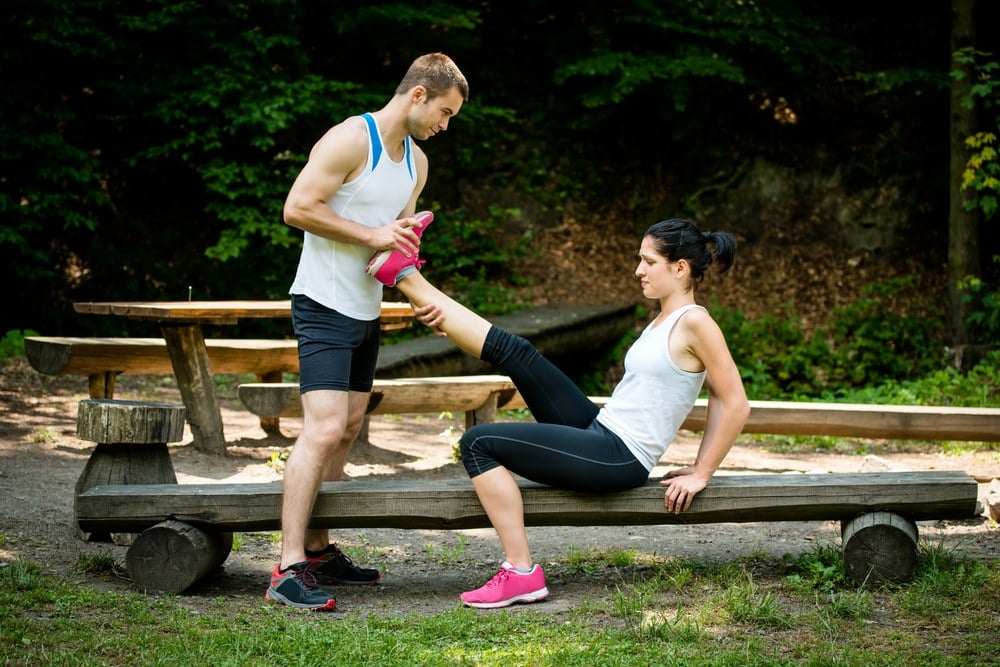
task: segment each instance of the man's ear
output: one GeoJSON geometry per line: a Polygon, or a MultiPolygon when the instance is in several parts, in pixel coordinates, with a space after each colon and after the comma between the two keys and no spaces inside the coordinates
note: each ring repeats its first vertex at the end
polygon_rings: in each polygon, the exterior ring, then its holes
{"type": "Polygon", "coordinates": [[[412,88],[410,92],[411,101],[414,103],[422,103],[426,101],[427,93],[426,88],[421,85],[417,85],[412,88]]]}

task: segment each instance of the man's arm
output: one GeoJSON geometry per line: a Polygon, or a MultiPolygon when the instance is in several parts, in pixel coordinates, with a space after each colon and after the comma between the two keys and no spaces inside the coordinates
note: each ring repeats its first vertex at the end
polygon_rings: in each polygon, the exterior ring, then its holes
{"type": "Polygon", "coordinates": [[[330,129],[314,146],[307,162],[293,184],[284,204],[283,217],[286,224],[328,239],[367,246],[375,250],[395,248],[408,256],[416,251],[420,239],[409,228],[416,224],[416,220],[399,220],[380,228],[369,228],[335,214],[327,203],[347,180],[356,176],[367,162],[368,142],[367,126],[359,119],[352,118],[330,129]]]}

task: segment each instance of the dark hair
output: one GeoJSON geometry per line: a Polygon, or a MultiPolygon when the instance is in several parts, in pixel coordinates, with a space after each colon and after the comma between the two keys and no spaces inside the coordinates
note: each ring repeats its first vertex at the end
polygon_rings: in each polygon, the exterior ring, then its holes
{"type": "Polygon", "coordinates": [[[647,230],[644,236],[653,238],[657,252],[672,262],[685,258],[691,267],[693,285],[700,283],[708,269],[715,263],[717,272],[722,273],[731,268],[736,250],[736,239],[728,232],[703,232],[690,221],[683,219],[670,219],[654,223],[647,230]]]}
{"type": "Polygon", "coordinates": [[[410,66],[396,90],[396,95],[405,93],[417,85],[421,85],[426,89],[428,100],[447,94],[452,88],[457,89],[466,102],[469,96],[469,90],[467,80],[452,59],[443,53],[430,53],[418,57],[410,66]]]}

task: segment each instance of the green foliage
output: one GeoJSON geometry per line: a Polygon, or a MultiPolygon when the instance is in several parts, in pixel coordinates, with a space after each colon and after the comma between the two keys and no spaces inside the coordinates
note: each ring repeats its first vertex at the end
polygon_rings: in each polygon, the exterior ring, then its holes
{"type": "Polygon", "coordinates": [[[945,349],[938,341],[942,334],[940,324],[920,317],[899,315],[888,309],[888,300],[903,288],[913,285],[912,277],[865,285],[862,297],[854,303],[834,313],[828,334],[832,355],[832,362],[826,387],[827,391],[835,392],[842,389],[878,384],[890,379],[919,377],[941,366],[944,359],[945,349]]]}
{"type": "Polygon", "coordinates": [[[821,380],[818,370],[831,353],[820,336],[808,337],[799,326],[795,318],[788,316],[772,315],[751,319],[736,311],[724,309],[713,309],[713,313],[725,335],[733,357],[739,368],[749,396],[756,399],[770,399],[788,396],[809,396],[818,391],[821,380]]]}
{"type": "Polygon", "coordinates": [[[962,177],[961,189],[975,191],[975,197],[970,198],[964,203],[968,211],[980,209],[987,218],[992,218],[997,210],[1000,197],[1000,159],[995,146],[1000,129],[1000,77],[1000,63],[993,59],[993,53],[966,47],[955,52],[952,57],[954,65],[951,75],[956,79],[964,79],[968,73],[971,79],[968,93],[961,103],[970,110],[978,108],[988,113],[992,111],[992,119],[987,123],[991,129],[977,132],[966,138],[966,145],[973,150],[962,177]]]}
{"type": "Polygon", "coordinates": [[[796,590],[808,590],[829,593],[843,588],[849,584],[844,569],[843,555],[841,549],[831,546],[818,546],[810,551],[794,556],[787,553],[783,558],[783,563],[786,569],[785,585],[796,590]]]}
{"type": "Polygon", "coordinates": [[[524,285],[524,281],[511,271],[511,266],[518,260],[527,257],[530,252],[531,234],[523,230],[518,209],[490,206],[488,219],[469,219],[465,211],[461,209],[447,211],[436,218],[432,234],[421,247],[421,257],[429,262],[423,272],[459,301],[484,314],[502,314],[518,307],[513,297],[517,288],[524,285]]]}
{"type": "Polygon", "coordinates": [[[15,357],[24,356],[25,352],[24,347],[24,337],[37,336],[37,332],[30,330],[8,330],[0,341],[0,361],[15,357]]]}
{"type": "MultiPolygon", "coordinates": [[[[262,605],[255,595],[230,595],[210,601],[105,591],[89,582],[78,584],[52,576],[33,564],[16,560],[0,563],[0,652],[13,664],[301,664],[307,656],[332,655],[345,664],[414,665],[732,665],[827,664],[850,665],[944,664],[987,664],[993,656],[994,620],[988,612],[1000,602],[1000,569],[996,562],[976,562],[934,547],[922,549],[917,579],[910,585],[872,595],[822,586],[789,595],[766,574],[773,564],[761,560],[762,573],[731,562],[707,568],[683,560],[637,569],[637,579],[608,587],[607,572],[592,580],[585,571],[557,574],[563,585],[592,586],[595,598],[566,613],[565,608],[549,611],[541,604],[529,614],[501,610],[485,614],[457,606],[444,612],[401,614],[399,609],[337,615],[335,632],[330,632],[330,618],[262,605]],[[684,585],[664,585],[670,572],[685,572],[684,585]],[[891,624],[869,621],[874,602],[891,624]],[[803,605],[800,597],[812,595],[816,603],[803,605]],[[865,632],[858,633],[858,620],[865,622],[865,632]]],[[[809,562],[828,563],[827,555],[803,558],[794,569],[804,573],[813,569],[809,562]]],[[[87,576],[107,578],[113,574],[104,565],[87,576]]],[[[560,572],[555,562],[547,570],[560,572]]]]}
{"type": "MultiPolygon", "coordinates": [[[[966,320],[973,341],[994,345],[1000,343],[1000,282],[991,286],[981,278],[973,276],[968,276],[963,280],[959,282],[959,288],[962,293],[963,302],[969,305],[969,313],[966,320]]],[[[994,263],[1000,266],[1000,255],[994,255],[992,259],[994,263]]]]}
{"type": "Polygon", "coordinates": [[[939,342],[941,323],[924,318],[896,314],[888,307],[891,299],[902,290],[912,286],[912,278],[903,278],[865,286],[861,299],[831,313],[828,323],[807,335],[797,323],[794,314],[770,315],[751,320],[740,313],[724,309],[712,309],[723,331],[751,399],[835,398],[862,387],[875,386],[888,382],[919,378],[940,368],[944,361],[944,346],[939,342]]]}

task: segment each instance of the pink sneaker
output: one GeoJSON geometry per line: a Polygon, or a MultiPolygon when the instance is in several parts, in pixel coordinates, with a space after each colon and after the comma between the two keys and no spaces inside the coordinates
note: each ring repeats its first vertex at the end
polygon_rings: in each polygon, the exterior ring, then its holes
{"type": "Polygon", "coordinates": [[[535,564],[530,572],[525,574],[519,572],[508,562],[504,562],[496,575],[481,588],[460,594],[460,598],[466,606],[478,608],[494,608],[505,607],[515,603],[529,603],[543,600],[549,596],[541,566],[535,564]]]}
{"type": "MultiPolygon", "coordinates": [[[[374,277],[386,286],[393,287],[399,279],[399,275],[402,270],[412,266],[418,269],[425,262],[419,259],[419,253],[407,258],[397,250],[384,250],[375,252],[366,268],[366,273],[374,277]]],[[[435,219],[433,213],[429,211],[423,211],[414,215],[418,220],[418,224],[412,228],[420,239],[426,227],[435,219]]]]}

